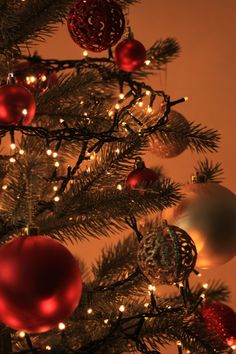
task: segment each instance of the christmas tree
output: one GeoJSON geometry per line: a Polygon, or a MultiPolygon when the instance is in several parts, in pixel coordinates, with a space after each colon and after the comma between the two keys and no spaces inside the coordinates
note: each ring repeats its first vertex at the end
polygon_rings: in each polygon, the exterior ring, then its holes
{"type": "Polygon", "coordinates": [[[173,98],[161,88],[148,84],[149,77],[165,70],[167,65],[180,55],[180,46],[174,38],[158,39],[149,50],[136,37],[129,19],[129,6],[134,5],[136,0],[46,0],[0,1],[1,21],[0,61],[1,69],[0,108],[0,129],[3,149],[0,161],[1,182],[0,203],[1,207],[0,224],[1,245],[0,252],[0,353],[76,353],[80,354],[163,353],[167,345],[174,344],[176,353],[232,353],[236,347],[236,313],[224,303],[230,298],[228,288],[220,282],[194,284],[202,269],[211,269],[227,262],[235,256],[236,196],[222,184],[222,169],[220,163],[214,163],[204,157],[193,169],[192,180],[183,185],[172,180],[159,164],[162,159],[175,158],[187,149],[199,154],[217,152],[221,137],[215,129],[186,119],[179,111],[188,97],[173,98]],[[61,22],[66,22],[71,38],[81,49],[83,59],[70,60],[44,59],[37,54],[29,55],[39,42],[46,41],[49,34],[53,34],[61,22]],[[98,260],[94,260],[91,271],[86,264],[86,255],[80,254],[80,245],[85,240],[91,241],[109,236],[115,239],[124,231],[128,234],[119,241],[103,250],[98,260]],[[144,161],[146,152],[152,152],[159,166],[149,167],[144,161]],[[168,284],[167,295],[160,295],[159,287],[168,284]],[[72,244],[79,258],[75,258],[67,249],[72,244]]]}

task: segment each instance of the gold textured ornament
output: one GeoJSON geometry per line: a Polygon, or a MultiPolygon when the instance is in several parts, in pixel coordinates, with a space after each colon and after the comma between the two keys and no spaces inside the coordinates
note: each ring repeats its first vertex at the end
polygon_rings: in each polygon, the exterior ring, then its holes
{"type": "Polygon", "coordinates": [[[180,154],[187,148],[188,142],[186,137],[184,137],[183,131],[189,131],[189,123],[183,115],[178,112],[171,110],[169,114],[167,123],[163,126],[163,130],[158,131],[151,135],[150,140],[150,151],[157,156],[163,158],[170,158],[178,156],[180,154]]]}
{"type": "Polygon", "coordinates": [[[224,264],[233,258],[236,253],[236,196],[231,191],[217,183],[208,182],[204,183],[198,183],[186,184],[182,190],[184,198],[176,205],[163,211],[163,216],[168,222],[184,229],[191,237],[195,243],[198,252],[197,267],[205,269],[209,269],[224,264]]]}
{"type": "Polygon", "coordinates": [[[164,222],[162,227],[156,227],[150,230],[143,238],[140,243],[137,255],[138,264],[142,272],[150,281],[153,285],[163,284],[170,285],[174,283],[183,282],[194,269],[197,256],[196,248],[190,236],[183,230],[176,226],[168,225],[164,222]]]}

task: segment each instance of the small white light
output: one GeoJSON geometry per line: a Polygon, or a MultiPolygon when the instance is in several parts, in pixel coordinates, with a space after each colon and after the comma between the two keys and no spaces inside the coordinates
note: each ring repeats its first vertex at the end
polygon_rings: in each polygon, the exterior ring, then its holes
{"type": "Polygon", "coordinates": [[[41,77],[41,81],[44,82],[47,80],[47,76],[46,75],[42,75],[41,77]]]}
{"type": "Polygon", "coordinates": [[[123,100],[125,96],[122,92],[121,94],[120,92],[119,97],[122,101],[123,100]]]}
{"type": "Polygon", "coordinates": [[[22,113],[25,117],[28,113],[28,110],[27,109],[23,109],[22,112],[22,113]]]}
{"type": "Polygon", "coordinates": [[[52,150],[50,149],[49,148],[46,152],[48,156],[52,155],[52,150]]]}
{"type": "Polygon", "coordinates": [[[205,289],[208,289],[209,285],[210,284],[206,283],[201,286],[205,289]]]}
{"type": "Polygon", "coordinates": [[[53,186],[53,190],[56,191],[58,190],[58,187],[57,186],[53,186]]]}
{"type": "Polygon", "coordinates": [[[124,312],[125,310],[125,306],[123,305],[122,304],[119,308],[120,313],[121,312],[124,312]]]}
{"type": "Polygon", "coordinates": [[[61,118],[59,121],[61,124],[64,122],[64,119],[61,118]]]}
{"type": "Polygon", "coordinates": [[[18,337],[23,338],[27,335],[26,334],[24,331],[20,331],[19,333],[18,331],[18,337]]]}
{"type": "Polygon", "coordinates": [[[232,350],[236,350],[236,345],[232,345],[231,348],[232,350]]]}
{"type": "Polygon", "coordinates": [[[205,297],[207,296],[203,293],[199,296],[203,299],[207,298],[205,297]]]}
{"type": "Polygon", "coordinates": [[[148,287],[148,290],[151,291],[155,291],[156,289],[156,287],[150,284],[148,287]]]}
{"type": "Polygon", "coordinates": [[[150,307],[149,306],[149,303],[145,303],[144,306],[146,308],[150,307]]]}
{"type": "Polygon", "coordinates": [[[118,110],[120,109],[120,104],[118,102],[115,106],[115,109],[118,110]]]}
{"type": "Polygon", "coordinates": [[[189,350],[187,350],[186,353],[191,353],[191,351],[189,350]]]}
{"type": "Polygon", "coordinates": [[[152,113],[153,111],[152,107],[150,106],[148,106],[147,111],[148,113],[152,113]]]}
{"type": "Polygon", "coordinates": [[[120,149],[118,148],[114,151],[118,154],[120,153],[120,149]]]}
{"type": "Polygon", "coordinates": [[[11,143],[10,146],[10,147],[13,151],[16,147],[16,144],[15,143],[11,143]]]}
{"type": "Polygon", "coordinates": [[[52,157],[53,155],[53,159],[54,158],[58,157],[58,153],[57,152],[53,152],[52,157]]]}
{"type": "Polygon", "coordinates": [[[17,160],[13,157],[12,157],[8,160],[12,163],[15,163],[16,161],[17,160]]]}
{"type": "Polygon", "coordinates": [[[88,56],[88,51],[86,50],[83,51],[83,56],[86,57],[88,56]]]}
{"type": "Polygon", "coordinates": [[[112,117],[114,113],[111,109],[108,113],[108,116],[111,117],[112,117]]]}
{"type": "Polygon", "coordinates": [[[51,346],[47,345],[45,349],[49,351],[52,349],[51,346]]]}
{"type": "Polygon", "coordinates": [[[22,149],[20,149],[19,152],[20,155],[24,155],[25,151],[22,149]]]}
{"type": "Polygon", "coordinates": [[[31,83],[35,83],[37,79],[36,77],[32,75],[32,76],[29,77],[30,84],[31,83]]]}
{"type": "Polygon", "coordinates": [[[202,274],[200,273],[197,274],[198,277],[202,277],[202,274]]]}
{"type": "Polygon", "coordinates": [[[54,165],[56,166],[54,167],[59,167],[60,165],[60,164],[57,160],[54,165]]]}
{"type": "Polygon", "coordinates": [[[89,315],[93,313],[92,307],[91,309],[90,307],[87,311],[87,312],[89,315]]]}
{"type": "Polygon", "coordinates": [[[189,100],[189,97],[184,97],[184,100],[187,101],[189,100]]]}
{"type": "Polygon", "coordinates": [[[145,94],[148,96],[150,96],[151,95],[151,91],[147,90],[146,90],[145,94]]]}
{"type": "Polygon", "coordinates": [[[59,196],[55,196],[54,199],[55,202],[59,202],[60,198],[59,196]]]}
{"type": "Polygon", "coordinates": [[[66,327],[64,323],[62,322],[61,321],[58,325],[59,330],[65,330],[66,327]]]}
{"type": "Polygon", "coordinates": [[[144,105],[143,101],[139,101],[138,103],[139,107],[143,107],[143,103],[144,105]]]}
{"type": "Polygon", "coordinates": [[[181,347],[182,345],[181,341],[178,341],[176,342],[177,346],[181,347]]]}
{"type": "Polygon", "coordinates": [[[145,63],[145,65],[149,66],[151,64],[151,60],[146,60],[145,63]]]}
{"type": "Polygon", "coordinates": [[[82,99],[80,102],[80,105],[83,105],[84,103],[84,101],[82,99]]]}
{"type": "Polygon", "coordinates": [[[3,185],[2,188],[2,190],[5,190],[9,187],[7,185],[3,185]]]}
{"type": "Polygon", "coordinates": [[[182,282],[178,282],[180,283],[178,284],[180,288],[183,288],[184,286],[182,282]]]}
{"type": "Polygon", "coordinates": [[[118,188],[116,189],[121,191],[123,188],[121,184],[118,184],[116,188],[118,188]]]}
{"type": "Polygon", "coordinates": [[[110,319],[105,319],[104,322],[104,324],[108,324],[109,320],[110,319]]]}

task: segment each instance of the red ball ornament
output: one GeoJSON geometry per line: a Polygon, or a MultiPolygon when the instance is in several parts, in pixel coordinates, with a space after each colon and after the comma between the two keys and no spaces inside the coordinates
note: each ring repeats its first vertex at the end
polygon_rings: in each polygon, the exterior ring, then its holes
{"type": "Polygon", "coordinates": [[[232,346],[236,344],[236,313],[228,306],[222,303],[218,302],[207,302],[199,309],[200,319],[201,323],[202,323],[209,333],[206,339],[215,346],[225,347],[226,346],[232,346]]]}
{"type": "Polygon", "coordinates": [[[55,84],[57,80],[57,76],[56,73],[52,72],[44,67],[40,62],[41,58],[37,55],[33,55],[32,60],[27,60],[20,63],[16,66],[14,72],[16,83],[24,86],[28,88],[32,91],[44,91],[55,84]]]}
{"type": "Polygon", "coordinates": [[[15,125],[21,122],[23,125],[27,125],[31,122],[34,117],[36,110],[36,104],[33,96],[31,92],[26,88],[22,86],[14,84],[8,84],[0,87],[0,125],[15,125]]]}
{"type": "Polygon", "coordinates": [[[136,160],[135,165],[135,170],[130,173],[127,178],[126,182],[128,187],[132,189],[147,186],[158,180],[159,176],[155,171],[149,168],[146,168],[144,162],[139,156],[136,160]]]}
{"type": "Polygon", "coordinates": [[[0,248],[0,320],[8,326],[17,330],[23,330],[30,333],[42,333],[54,328],[61,322],[66,320],[73,312],[77,306],[80,300],[82,289],[82,282],[78,264],[72,255],[63,245],[47,236],[22,236],[6,244],[0,248]]]}
{"type": "Polygon", "coordinates": [[[146,59],[146,50],[142,43],[137,40],[133,39],[126,39],[124,40],[118,44],[115,50],[115,60],[116,64],[121,70],[129,72],[133,72],[139,69],[144,63],[146,59]]]}
{"type": "Polygon", "coordinates": [[[74,42],[81,46],[81,47],[94,52],[100,52],[114,46],[119,41],[123,34],[125,26],[125,19],[121,8],[114,0],[76,0],[68,17],[67,23],[69,32],[74,42]]]}

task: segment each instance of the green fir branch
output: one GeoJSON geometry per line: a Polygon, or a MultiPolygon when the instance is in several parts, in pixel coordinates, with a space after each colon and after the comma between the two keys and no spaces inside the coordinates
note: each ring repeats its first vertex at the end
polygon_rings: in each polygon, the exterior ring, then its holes
{"type": "Polygon", "coordinates": [[[224,171],[222,167],[221,163],[214,163],[206,158],[202,161],[199,161],[197,166],[195,168],[196,173],[205,177],[208,182],[220,183],[223,181],[223,177],[224,171]]]}

